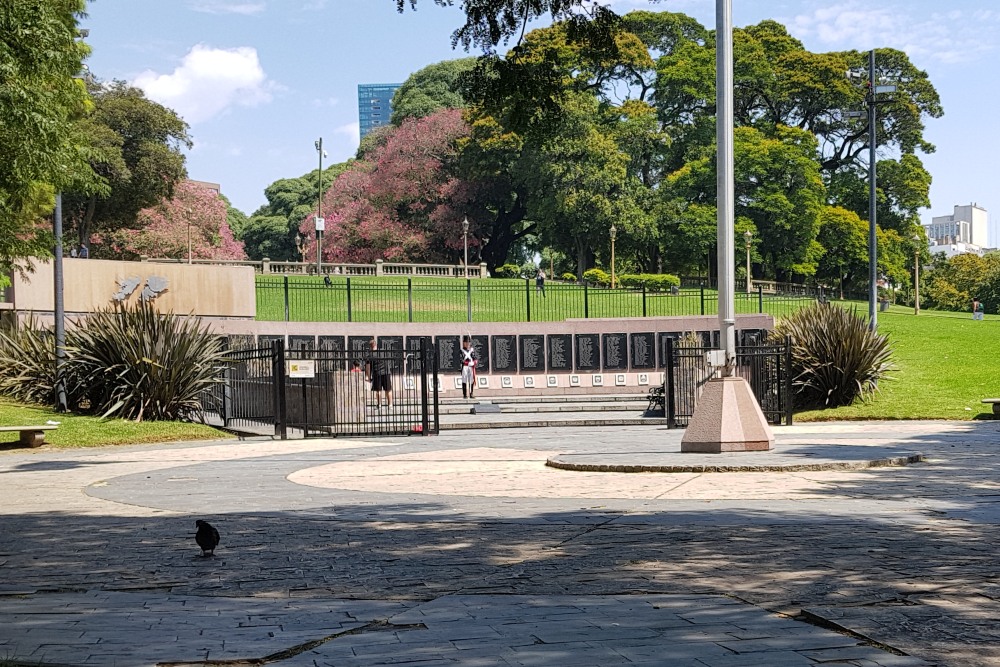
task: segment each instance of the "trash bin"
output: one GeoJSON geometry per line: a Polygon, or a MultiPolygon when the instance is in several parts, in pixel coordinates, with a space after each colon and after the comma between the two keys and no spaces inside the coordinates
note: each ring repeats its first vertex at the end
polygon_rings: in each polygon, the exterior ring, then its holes
{"type": "Polygon", "coordinates": [[[880,312],[885,312],[889,310],[889,307],[890,303],[888,299],[882,299],[880,302],[880,312]]]}

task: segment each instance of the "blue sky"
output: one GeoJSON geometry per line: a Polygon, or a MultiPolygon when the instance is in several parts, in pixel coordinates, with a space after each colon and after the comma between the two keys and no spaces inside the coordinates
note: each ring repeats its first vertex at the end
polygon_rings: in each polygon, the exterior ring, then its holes
{"type": "MultiPolygon", "coordinates": [[[[394,0],[93,0],[82,26],[90,28],[91,71],[102,79],[124,79],[144,88],[149,96],[177,110],[190,123],[195,145],[187,159],[191,178],[216,182],[237,207],[250,214],[265,201],[263,188],[279,178],[300,176],[318,164],[313,142],[322,135],[329,163],[351,157],[357,145],[357,83],[401,83],[410,73],[432,62],[468,55],[450,48],[450,34],[463,20],[459,9],[438,7],[429,0],[419,0],[417,12],[396,13],[394,0]]],[[[950,214],[954,205],[975,202],[990,212],[992,246],[1000,245],[995,229],[1000,221],[1000,127],[996,121],[1000,105],[1000,6],[981,0],[889,0],[877,3],[848,0],[733,0],[735,24],[748,25],[770,17],[782,22],[814,52],[887,46],[904,49],[918,67],[927,70],[942,99],[946,116],[928,122],[925,137],[937,146],[937,153],[922,157],[933,176],[932,207],[924,216],[950,214]]],[[[619,13],[635,9],[682,11],[714,28],[714,0],[610,0],[619,13]]]]}

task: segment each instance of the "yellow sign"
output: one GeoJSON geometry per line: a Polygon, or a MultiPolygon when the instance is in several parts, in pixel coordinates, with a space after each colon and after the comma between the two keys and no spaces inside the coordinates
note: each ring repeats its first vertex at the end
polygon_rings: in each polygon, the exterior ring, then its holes
{"type": "Polygon", "coordinates": [[[288,377],[293,378],[311,378],[315,377],[315,360],[290,360],[287,362],[288,368],[288,377]]]}

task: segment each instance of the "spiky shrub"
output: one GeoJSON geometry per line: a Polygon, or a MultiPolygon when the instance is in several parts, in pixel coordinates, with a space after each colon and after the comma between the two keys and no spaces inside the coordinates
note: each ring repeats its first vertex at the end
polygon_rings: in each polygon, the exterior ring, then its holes
{"type": "Polygon", "coordinates": [[[785,336],[791,336],[793,384],[796,390],[795,403],[801,407],[834,407],[851,404],[860,397],[866,397],[877,391],[879,381],[887,378],[893,369],[892,350],[887,336],[870,331],[866,320],[858,314],[856,308],[850,310],[827,304],[816,304],[800,310],[778,322],[772,336],[772,340],[783,340],[785,336]]]}
{"type": "Polygon", "coordinates": [[[224,362],[221,342],[201,326],[197,318],[157,312],[149,303],[141,302],[135,305],[117,305],[92,313],[76,330],[68,347],[81,381],[81,401],[95,413],[140,421],[190,419],[201,415],[200,396],[217,381],[217,369],[224,362]]]}
{"type": "Polygon", "coordinates": [[[55,375],[55,350],[54,335],[39,325],[32,315],[19,322],[16,317],[4,318],[0,323],[0,394],[18,401],[29,403],[50,404],[54,397],[55,375]]]}

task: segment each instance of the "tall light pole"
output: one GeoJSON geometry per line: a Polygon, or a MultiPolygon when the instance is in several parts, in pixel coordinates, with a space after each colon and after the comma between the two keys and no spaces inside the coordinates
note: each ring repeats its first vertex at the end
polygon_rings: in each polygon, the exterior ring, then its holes
{"type": "Polygon", "coordinates": [[[313,143],[319,155],[318,188],[318,196],[317,215],[315,219],[316,249],[316,261],[317,277],[322,273],[322,237],[325,230],[325,220],[322,216],[322,199],[323,195],[322,180],[322,169],[323,159],[326,154],[323,148],[323,139],[321,137],[313,143]]]}
{"type": "Polygon", "coordinates": [[[187,234],[188,256],[188,264],[191,265],[192,263],[192,223],[191,221],[192,211],[189,207],[187,210],[187,234]]]}
{"type": "Polygon", "coordinates": [[[616,285],[615,258],[615,243],[617,230],[613,222],[609,231],[610,235],[611,251],[611,259],[610,263],[611,271],[611,288],[614,289],[616,285]]]}
{"type": "Polygon", "coordinates": [[[920,308],[919,273],[919,266],[921,251],[921,246],[924,240],[919,234],[914,234],[913,239],[915,243],[914,248],[914,292],[915,296],[914,305],[914,314],[919,316],[920,308]]]}
{"type": "MultiPolygon", "coordinates": [[[[865,99],[868,128],[869,158],[869,237],[868,241],[869,261],[869,328],[874,332],[877,328],[877,309],[876,304],[878,299],[877,250],[877,222],[876,215],[877,191],[876,156],[877,140],[877,93],[895,92],[896,85],[876,85],[876,53],[873,48],[869,53],[865,99]]],[[[848,78],[853,80],[861,76],[849,70],[848,78]]],[[[862,114],[857,112],[849,112],[847,117],[858,117],[862,114]]]]}
{"type": "Polygon", "coordinates": [[[55,367],[56,378],[55,395],[55,407],[58,412],[66,412],[68,408],[64,373],[65,359],[65,321],[64,298],[63,247],[62,193],[58,192],[56,196],[53,226],[55,241],[53,264],[54,290],[55,367]]]}
{"type": "Polygon", "coordinates": [[[465,278],[468,279],[468,234],[470,225],[466,216],[462,223],[464,247],[464,268],[465,278]]]}
{"type": "Polygon", "coordinates": [[[746,293],[750,294],[752,290],[751,265],[750,256],[752,237],[752,233],[750,230],[746,230],[743,235],[744,236],[746,253],[746,293]]]}

